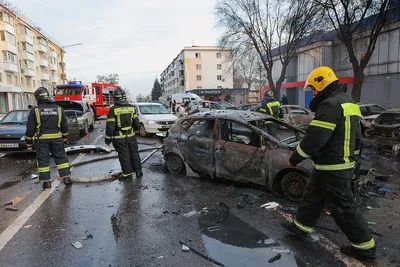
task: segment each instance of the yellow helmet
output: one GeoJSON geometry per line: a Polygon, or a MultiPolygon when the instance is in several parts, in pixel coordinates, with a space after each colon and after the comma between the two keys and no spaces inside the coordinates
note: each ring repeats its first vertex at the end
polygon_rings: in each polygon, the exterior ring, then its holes
{"type": "Polygon", "coordinates": [[[313,87],[319,92],[323,90],[330,84],[333,82],[338,80],[337,76],[331,68],[326,66],[320,66],[311,71],[306,81],[306,83],[304,87],[304,90],[308,90],[306,89],[311,86],[313,87]]]}

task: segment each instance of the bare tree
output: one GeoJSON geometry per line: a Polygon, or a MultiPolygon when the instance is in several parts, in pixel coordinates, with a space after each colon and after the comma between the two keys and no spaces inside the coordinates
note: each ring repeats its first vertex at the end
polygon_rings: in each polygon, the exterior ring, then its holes
{"type": "Polygon", "coordinates": [[[14,4],[7,0],[0,0],[0,5],[4,6],[6,8],[14,13],[19,16],[22,17],[26,14],[15,5],[14,4]]]}
{"type": "Polygon", "coordinates": [[[320,18],[321,9],[317,7],[314,1],[304,0],[218,0],[215,10],[215,14],[217,18],[217,24],[224,32],[219,40],[222,47],[233,49],[234,57],[250,48],[255,50],[265,70],[268,82],[271,89],[276,97],[278,96],[281,86],[286,77],[286,70],[289,63],[295,54],[298,43],[303,38],[313,33],[320,18]],[[278,79],[274,82],[273,75],[273,67],[278,59],[281,64],[281,70],[278,79]]]}
{"type": "Polygon", "coordinates": [[[259,75],[259,57],[255,50],[249,48],[245,53],[241,53],[241,56],[233,60],[233,64],[235,76],[236,81],[241,84],[245,84],[249,90],[253,84],[257,79],[259,75]]]}
{"type": "Polygon", "coordinates": [[[339,38],[347,50],[350,62],[353,68],[354,74],[354,83],[352,91],[352,97],[354,101],[359,102],[361,97],[361,90],[364,78],[364,70],[368,63],[374,51],[380,33],[386,21],[386,16],[390,0],[323,0],[318,2],[325,10],[331,24],[335,30],[339,38]],[[361,45],[356,45],[356,41],[361,42],[361,45]],[[367,28],[365,25],[371,25],[367,28]],[[367,32],[364,30],[370,30],[367,32]]]}
{"type": "Polygon", "coordinates": [[[119,75],[117,74],[107,74],[105,75],[99,75],[96,77],[98,81],[98,82],[103,83],[108,83],[114,85],[114,84],[118,84],[119,80],[119,75]]]}

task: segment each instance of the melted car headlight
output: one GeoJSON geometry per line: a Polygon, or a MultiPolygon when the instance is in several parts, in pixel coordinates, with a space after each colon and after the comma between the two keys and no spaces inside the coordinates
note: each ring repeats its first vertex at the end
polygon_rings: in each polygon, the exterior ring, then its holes
{"type": "Polygon", "coordinates": [[[148,124],[156,124],[156,121],[152,120],[148,120],[147,123],[148,124]]]}

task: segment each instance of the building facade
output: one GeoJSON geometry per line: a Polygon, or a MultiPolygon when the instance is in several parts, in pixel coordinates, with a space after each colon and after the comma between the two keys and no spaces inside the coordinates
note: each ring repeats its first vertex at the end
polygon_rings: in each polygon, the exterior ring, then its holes
{"type": "Polygon", "coordinates": [[[0,113],[5,113],[11,110],[27,108],[31,104],[35,104],[33,93],[38,87],[43,86],[51,90],[58,84],[62,83],[65,79],[65,64],[63,61],[64,50],[58,44],[48,36],[45,35],[41,28],[37,27],[26,17],[20,17],[6,8],[0,5],[0,46],[2,53],[0,68],[0,113]]]}
{"type": "MultiPolygon", "coordinates": [[[[193,46],[189,47],[185,47],[175,58],[168,67],[164,70],[160,76],[160,81],[164,94],[163,99],[170,99],[173,93],[189,93],[193,90],[198,89],[210,90],[211,91],[217,89],[233,89],[233,72],[231,56],[232,51],[215,46],[193,46]]],[[[203,98],[210,99],[215,97],[214,93],[209,95],[205,94],[203,98]]]]}
{"type": "MultiPolygon", "coordinates": [[[[309,103],[312,99],[312,92],[302,90],[308,75],[315,67],[323,65],[332,67],[339,78],[340,82],[347,84],[349,94],[351,94],[352,86],[354,79],[354,73],[345,47],[336,36],[334,32],[330,32],[305,40],[290,63],[287,69],[286,78],[281,90],[281,95],[286,94],[290,104],[297,104],[307,108],[309,107],[309,103]]],[[[372,56],[367,66],[364,70],[365,77],[361,95],[361,103],[372,103],[381,105],[387,108],[391,108],[400,107],[400,6],[394,9],[390,20],[384,27],[378,39],[372,56]]],[[[361,31],[361,38],[355,41],[354,46],[363,49],[366,45],[366,38],[370,30],[361,31]]],[[[273,79],[277,80],[280,74],[281,68],[280,62],[277,57],[274,67],[273,74],[273,79]]],[[[267,85],[264,90],[269,87],[267,85]]]]}

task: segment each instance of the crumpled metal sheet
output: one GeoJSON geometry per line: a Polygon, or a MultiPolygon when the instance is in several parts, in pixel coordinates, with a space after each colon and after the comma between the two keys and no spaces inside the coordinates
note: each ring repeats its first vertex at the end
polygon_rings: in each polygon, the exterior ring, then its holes
{"type": "Polygon", "coordinates": [[[112,151],[112,150],[106,147],[101,146],[89,145],[82,145],[78,146],[73,146],[65,148],[65,152],[68,154],[78,153],[82,153],[93,152],[91,151],[98,153],[111,153],[112,151]]]}

